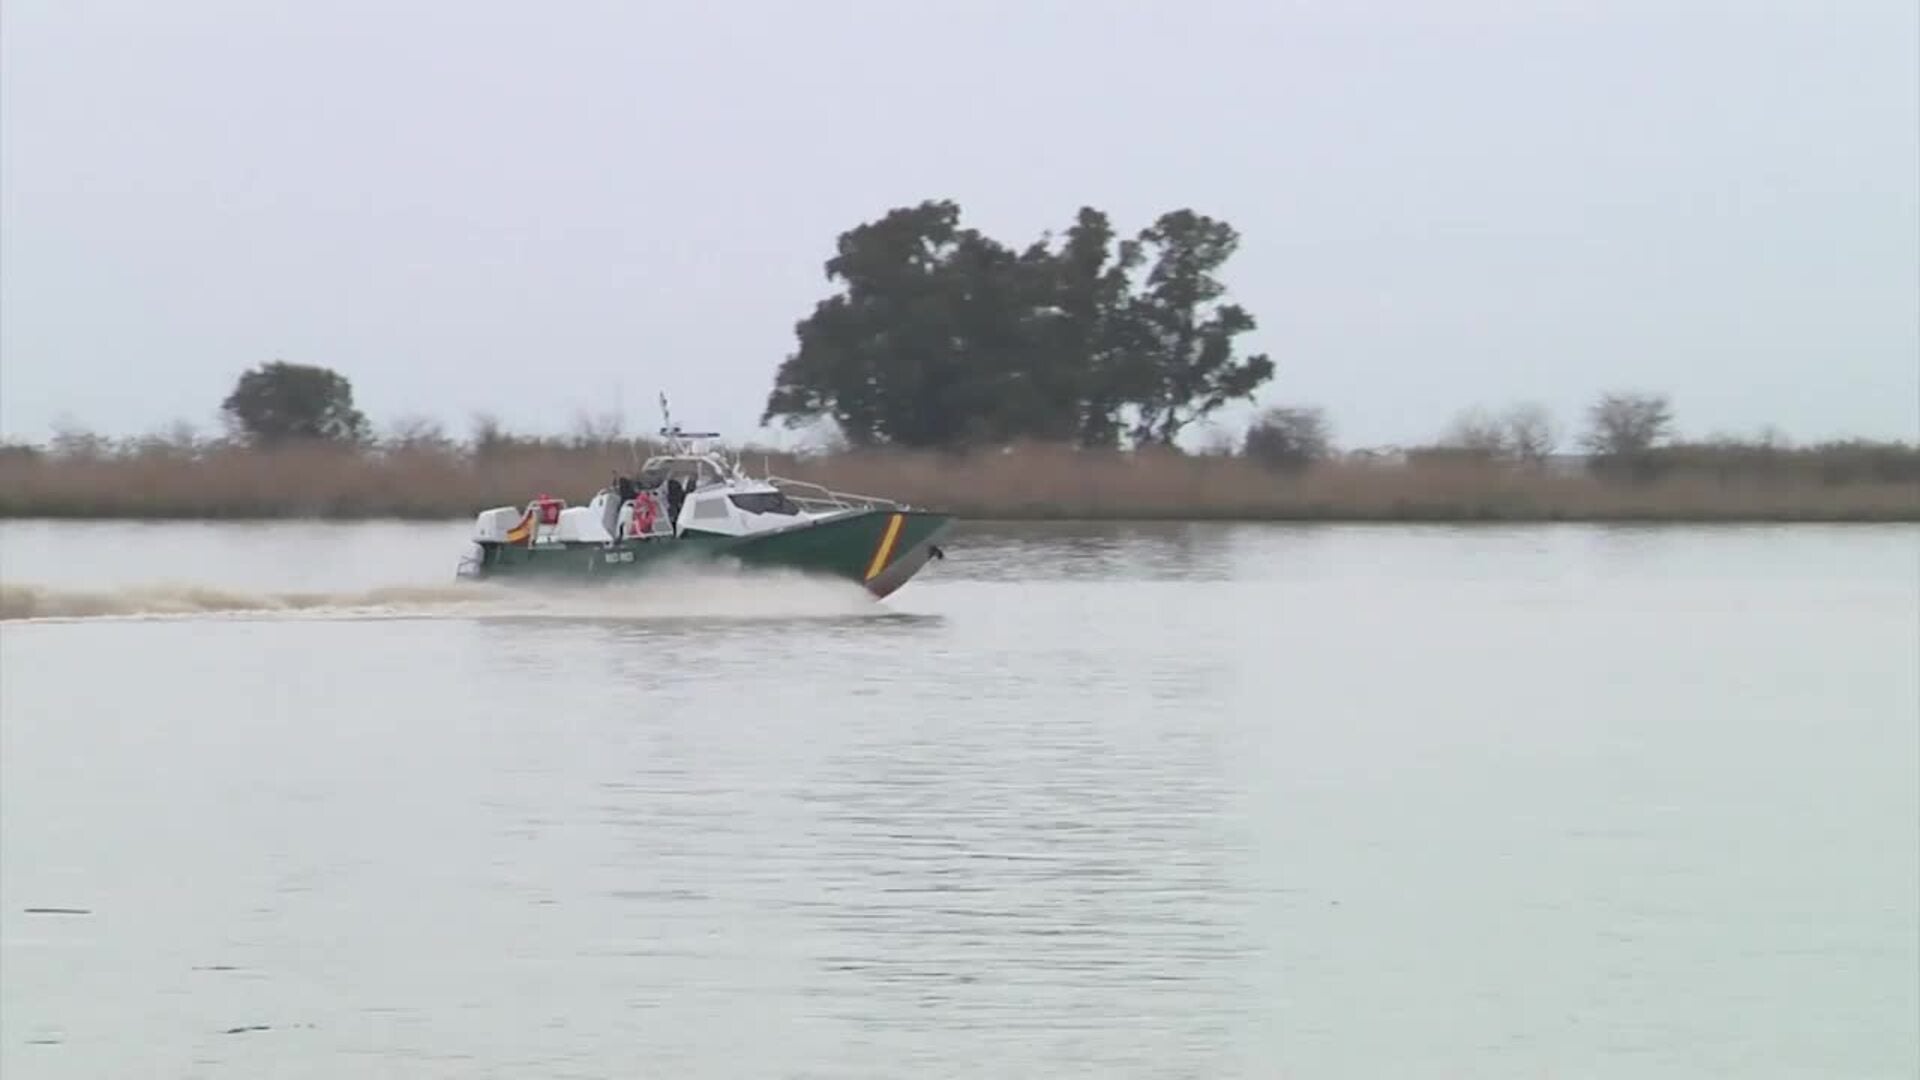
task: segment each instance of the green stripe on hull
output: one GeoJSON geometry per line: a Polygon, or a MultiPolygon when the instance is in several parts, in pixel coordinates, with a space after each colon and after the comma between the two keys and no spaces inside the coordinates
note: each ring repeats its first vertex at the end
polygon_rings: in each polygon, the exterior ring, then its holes
{"type": "Polygon", "coordinates": [[[932,544],[949,528],[952,519],[946,515],[912,511],[870,510],[795,528],[736,537],[687,530],[679,539],[624,540],[610,545],[583,544],[534,548],[500,545],[488,551],[475,577],[485,580],[517,580],[595,582],[631,580],[638,576],[727,560],[751,567],[784,568],[855,582],[884,598],[926,563],[932,544]]]}

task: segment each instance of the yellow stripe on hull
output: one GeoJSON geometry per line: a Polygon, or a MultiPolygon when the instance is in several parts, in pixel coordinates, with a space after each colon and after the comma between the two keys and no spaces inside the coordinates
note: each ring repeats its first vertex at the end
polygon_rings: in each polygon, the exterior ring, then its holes
{"type": "Polygon", "coordinates": [[[893,513],[865,575],[865,580],[870,581],[884,569],[891,556],[904,520],[903,515],[899,513],[893,513]]]}

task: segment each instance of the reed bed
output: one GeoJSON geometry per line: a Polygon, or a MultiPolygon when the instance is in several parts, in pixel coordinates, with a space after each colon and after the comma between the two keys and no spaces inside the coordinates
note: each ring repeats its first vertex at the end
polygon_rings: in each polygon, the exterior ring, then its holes
{"type": "MultiPolygon", "coordinates": [[[[1726,460],[1675,458],[1653,478],[1621,479],[1580,471],[1556,471],[1497,460],[1422,459],[1393,464],[1339,461],[1293,470],[1274,469],[1240,456],[1084,451],[1054,446],[1022,446],[968,455],[866,450],[811,458],[748,450],[746,466],[842,490],[885,496],[979,520],[1593,521],[1755,522],[1816,521],[1920,521],[1920,477],[1907,468],[1835,470],[1828,458],[1778,459],[1765,468],[1730,467],[1726,460]]],[[[618,472],[634,469],[636,448],[625,444],[571,447],[535,444],[483,452],[455,446],[371,450],[322,445],[255,450],[232,446],[161,448],[78,456],[19,450],[0,454],[0,517],[91,519],[465,519],[484,507],[521,504],[543,492],[581,503],[618,472]]]]}

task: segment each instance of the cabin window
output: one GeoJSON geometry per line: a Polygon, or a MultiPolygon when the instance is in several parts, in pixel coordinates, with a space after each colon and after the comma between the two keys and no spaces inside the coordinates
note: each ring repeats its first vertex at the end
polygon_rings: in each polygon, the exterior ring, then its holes
{"type": "Polygon", "coordinates": [[[746,512],[760,514],[796,515],[800,512],[798,506],[782,492],[764,492],[737,494],[730,496],[733,505],[746,512]]]}
{"type": "Polygon", "coordinates": [[[729,517],[725,500],[717,495],[696,500],[694,506],[693,519],[698,520],[724,519],[729,517]]]}

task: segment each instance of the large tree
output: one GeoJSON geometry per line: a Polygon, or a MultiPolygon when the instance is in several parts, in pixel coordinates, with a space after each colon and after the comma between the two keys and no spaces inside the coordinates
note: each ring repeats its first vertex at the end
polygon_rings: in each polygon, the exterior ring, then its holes
{"type": "Polygon", "coordinates": [[[243,373],[220,407],[229,420],[251,443],[262,446],[297,440],[356,442],[366,439],[371,432],[367,419],[354,405],[350,380],[335,371],[319,366],[292,364],[277,360],[243,373]]]}
{"type": "Polygon", "coordinates": [[[1273,375],[1274,365],[1264,353],[1238,359],[1234,356],[1234,338],[1257,327],[1253,316],[1237,304],[1222,302],[1225,290],[1216,273],[1238,248],[1239,236],[1230,224],[1184,209],[1165,214],[1139,235],[1140,251],[1154,260],[1141,292],[1129,305],[1124,349],[1127,359],[1116,377],[1123,396],[1138,407],[1132,434],[1137,443],[1172,444],[1181,429],[1234,399],[1248,397],[1273,375]]]}
{"type": "Polygon", "coordinates": [[[829,415],[852,444],[897,443],[912,446],[946,445],[960,441],[983,405],[978,353],[1005,334],[1009,309],[997,310],[993,287],[1004,281],[1012,256],[993,241],[959,226],[959,208],[950,201],[931,201],[896,210],[840,235],[837,254],[825,264],[828,280],[841,283],[843,291],[818,303],[813,313],[795,327],[800,346],[780,367],[762,419],[783,418],[789,425],[829,415]]]}
{"type": "Polygon", "coordinates": [[[1119,242],[1105,214],[1084,206],[1056,249],[1048,236],[1018,252],[960,224],[958,207],[949,200],[900,208],[842,234],[826,276],[841,287],[795,327],[800,347],[781,364],[762,419],[796,425],[827,415],[854,445],[950,446],[1028,438],[1111,446],[1130,425],[1136,442],[1171,442],[1181,428],[1272,376],[1265,356],[1234,361],[1231,340],[1254,325],[1242,308],[1217,302],[1222,291],[1214,275],[1238,241],[1230,227],[1184,210],[1164,217],[1137,240],[1119,242]],[[1144,293],[1136,297],[1131,276],[1151,249],[1158,257],[1144,293]]]}
{"type": "Polygon", "coordinates": [[[1141,260],[1138,245],[1128,240],[1115,244],[1115,233],[1107,216],[1096,208],[1082,207],[1057,253],[1048,252],[1051,293],[1044,346],[1049,351],[1056,387],[1073,395],[1062,409],[1076,441],[1085,446],[1113,446],[1124,428],[1119,414],[1127,403],[1123,378],[1127,363],[1127,319],[1132,287],[1130,276],[1141,260]]]}

